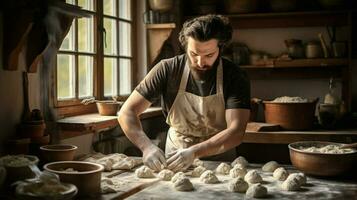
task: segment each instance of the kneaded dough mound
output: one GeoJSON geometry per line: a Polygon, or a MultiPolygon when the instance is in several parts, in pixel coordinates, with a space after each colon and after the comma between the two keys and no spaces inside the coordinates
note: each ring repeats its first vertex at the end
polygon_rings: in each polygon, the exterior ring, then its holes
{"type": "Polygon", "coordinates": [[[300,190],[300,188],[301,184],[300,184],[298,179],[294,178],[288,178],[282,183],[281,188],[286,191],[295,191],[300,190]]]}
{"type": "Polygon", "coordinates": [[[259,184],[254,184],[250,186],[246,192],[246,197],[253,198],[262,198],[268,195],[266,194],[268,193],[267,188],[258,183],[259,184]]]}
{"type": "Polygon", "coordinates": [[[234,160],[231,164],[232,168],[233,167],[237,164],[241,164],[245,169],[247,167],[249,163],[248,162],[243,156],[240,156],[234,160]]]}
{"type": "Polygon", "coordinates": [[[262,182],[262,178],[256,170],[251,170],[245,175],[244,180],[247,181],[247,182],[252,184],[254,183],[258,183],[262,182]]]}
{"type": "Polygon", "coordinates": [[[239,177],[244,178],[245,174],[246,176],[247,171],[244,167],[243,169],[240,165],[235,165],[230,171],[229,173],[232,178],[234,178],[239,177]]]}
{"type": "Polygon", "coordinates": [[[204,164],[204,162],[203,161],[199,159],[195,159],[192,164],[194,167],[200,166],[205,167],[204,164]]]}
{"type": "Polygon", "coordinates": [[[184,173],[182,172],[177,172],[171,179],[171,180],[174,184],[178,179],[185,178],[186,177],[184,173]]]}
{"type": "Polygon", "coordinates": [[[182,177],[184,178],[179,178],[175,183],[174,181],[174,186],[176,190],[181,191],[192,191],[194,189],[192,184],[188,178],[186,177],[182,177]]]}
{"type": "Polygon", "coordinates": [[[232,192],[234,192],[245,193],[249,186],[249,185],[246,181],[245,182],[243,178],[236,178],[232,180],[228,183],[228,190],[232,192]]]}
{"type": "Polygon", "coordinates": [[[206,170],[205,173],[204,171],[200,177],[201,182],[210,184],[217,183],[219,182],[218,178],[216,176],[213,171],[209,170],[206,170]]]}
{"type": "Polygon", "coordinates": [[[203,172],[207,170],[206,168],[202,166],[197,166],[199,167],[194,168],[194,170],[193,170],[191,175],[194,177],[200,177],[203,172]]]}
{"type": "Polygon", "coordinates": [[[285,178],[287,178],[289,174],[283,167],[280,167],[278,168],[274,171],[273,176],[276,180],[283,181],[287,179],[285,178]]]}
{"type": "Polygon", "coordinates": [[[297,181],[298,181],[300,185],[305,185],[307,181],[306,176],[302,173],[293,173],[289,175],[287,179],[297,179],[297,181]]]}
{"type": "Polygon", "coordinates": [[[155,175],[154,175],[152,170],[146,166],[143,166],[135,170],[135,173],[138,178],[155,178],[155,175]]]}
{"type": "Polygon", "coordinates": [[[174,172],[170,170],[166,169],[163,169],[158,175],[159,178],[164,181],[170,181],[174,175],[174,172]]]}
{"type": "Polygon", "coordinates": [[[225,174],[223,175],[229,174],[230,169],[231,171],[231,166],[226,163],[221,163],[216,169],[216,173],[221,174],[225,174]]]}
{"type": "Polygon", "coordinates": [[[262,168],[263,171],[266,172],[274,172],[274,170],[276,170],[279,166],[279,164],[275,161],[270,161],[266,163],[262,168]]]}

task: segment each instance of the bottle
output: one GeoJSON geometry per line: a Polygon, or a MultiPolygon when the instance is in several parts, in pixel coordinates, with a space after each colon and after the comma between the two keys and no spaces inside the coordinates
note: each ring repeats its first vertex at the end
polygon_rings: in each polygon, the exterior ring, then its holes
{"type": "Polygon", "coordinates": [[[340,104],[340,100],[341,101],[337,94],[336,95],[336,91],[335,84],[333,78],[330,78],[329,85],[329,92],[325,95],[324,102],[326,104],[340,104]]]}

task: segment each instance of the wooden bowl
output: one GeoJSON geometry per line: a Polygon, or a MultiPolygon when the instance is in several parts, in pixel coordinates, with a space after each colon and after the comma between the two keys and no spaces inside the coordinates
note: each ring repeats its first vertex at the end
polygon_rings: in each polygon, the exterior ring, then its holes
{"type": "Polygon", "coordinates": [[[97,103],[96,101],[97,108],[100,115],[107,116],[116,116],[122,104],[122,102],[112,101],[98,101],[97,103]]]}
{"type": "Polygon", "coordinates": [[[6,170],[6,184],[10,184],[16,181],[22,180],[35,177],[34,173],[29,166],[30,165],[37,165],[39,161],[38,157],[30,155],[12,155],[8,156],[5,156],[1,158],[1,162],[4,166],[6,170]],[[28,160],[26,161],[28,162],[23,164],[19,161],[24,159],[28,160]]]}
{"type": "Polygon", "coordinates": [[[94,163],[79,161],[60,161],[58,162],[54,162],[44,165],[44,169],[55,174],[59,175],[60,181],[66,183],[71,183],[77,186],[78,190],[78,194],[82,196],[91,196],[98,195],[102,189],[100,187],[101,183],[101,172],[105,169],[102,165],[94,163]]]}
{"type": "Polygon", "coordinates": [[[290,159],[293,165],[299,170],[307,174],[321,176],[334,176],[343,174],[347,172],[353,168],[357,161],[357,151],[350,153],[337,154],[329,153],[321,153],[309,152],[299,149],[302,147],[319,147],[331,144],[341,145],[338,143],[329,142],[311,141],[302,141],[289,144],[290,159]]]}
{"type": "Polygon", "coordinates": [[[41,153],[42,151],[42,156],[45,162],[65,161],[70,161],[74,159],[74,155],[76,150],[78,147],[74,145],[66,144],[55,144],[53,145],[45,145],[40,147],[41,153]]]}

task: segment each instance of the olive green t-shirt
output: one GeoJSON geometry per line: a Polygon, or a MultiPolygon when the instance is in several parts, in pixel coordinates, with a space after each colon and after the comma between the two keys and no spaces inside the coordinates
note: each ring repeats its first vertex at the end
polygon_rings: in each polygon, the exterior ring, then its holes
{"type": "MultiPolygon", "coordinates": [[[[139,84],[135,89],[138,92],[147,100],[153,103],[158,100],[161,100],[161,106],[166,117],[176,97],[187,58],[186,53],[169,59],[165,59],[156,64],[144,79],[139,84]]],[[[245,71],[244,71],[232,62],[222,57],[223,77],[223,91],[226,109],[232,109],[237,108],[250,109],[250,82],[245,71]]],[[[216,61],[207,79],[203,81],[198,81],[194,79],[191,72],[189,76],[186,91],[199,96],[206,96],[216,94],[216,83],[217,61],[216,61]]]]}

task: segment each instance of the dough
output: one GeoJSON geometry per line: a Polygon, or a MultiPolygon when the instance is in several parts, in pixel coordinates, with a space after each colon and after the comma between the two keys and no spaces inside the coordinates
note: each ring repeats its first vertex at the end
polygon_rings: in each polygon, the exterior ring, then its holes
{"type": "Polygon", "coordinates": [[[274,172],[279,166],[279,164],[275,161],[270,161],[266,163],[262,168],[263,171],[266,172],[274,172]]]}
{"type": "Polygon", "coordinates": [[[278,168],[274,171],[273,176],[276,180],[283,181],[287,179],[285,178],[287,178],[289,174],[283,167],[280,167],[278,168]]]}
{"type": "Polygon", "coordinates": [[[174,183],[174,188],[179,191],[190,191],[194,190],[192,183],[190,181],[187,177],[182,177],[184,178],[180,178],[175,182],[174,183]]]}
{"type": "Polygon", "coordinates": [[[112,169],[131,169],[136,166],[136,162],[133,158],[127,157],[125,158],[124,158],[120,160],[115,160],[112,166],[112,169]]]}
{"type": "Polygon", "coordinates": [[[194,167],[200,166],[205,167],[204,164],[205,163],[201,160],[197,159],[195,159],[192,164],[194,167]]]}
{"type": "Polygon", "coordinates": [[[143,166],[135,170],[135,173],[138,178],[155,178],[155,175],[154,175],[152,170],[146,166],[143,166]]]}
{"type": "Polygon", "coordinates": [[[245,174],[246,176],[247,171],[246,169],[241,167],[242,166],[238,164],[236,165],[231,169],[229,173],[232,178],[234,178],[239,177],[244,178],[245,174]]]}
{"type": "Polygon", "coordinates": [[[210,184],[217,183],[219,182],[218,178],[216,176],[213,171],[209,170],[207,170],[201,174],[200,178],[201,182],[210,184]]]}
{"type": "Polygon", "coordinates": [[[159,178],[164,181],[170,181],[174,175],[174,172],[170,170],[166,169],[163,169],[158,175],[159,178]]]}
{"type": "Polygon", "coordinates": [[[216,173],[221,174],[225,174],[223,175],[228,174],[229,174],[230,170],[231,170],[231,166],[226,163],[221,163],[216,169],[216,173]]]}
{"type": "Polygon", "coordinates": [[[300,189],[301,184],[300,184],[298,179],[296,178],[288,178],[282,183],[281,188],[286,191],[296,191],[300,189]]]}
{"type": "Polygon", "coordinates": [[[234,160],[231,164],[232,168],[233,167],[237,164],[241,164],[245,169],[247,167],[249,163],[248,162],[243,156],[240,156],[234,160]]]}
{"type": "Polygon", "coordinates": [[[182,172],[177,172],[171,179],[171,180],[173,183],[177,181],[178,179],[186,177],[184,173],[182,172]]]}
{"type": "Polygon", "coordinates": [[[206,168],[202,166],[197,166],[199,167],[194,168],[194,170],[193,170],[191,175],[194,177],[200,177],[203,172],[207,170],[206,168]]]}
{"type": "Polygon", "coordinates": [[[262,178],[258,173],[256,170],[251,170],[245,175],[244,180],[247,181],[247,182],[252,184],[254,183],[258,183],[262,182],[262,178]]]}
{"type": "Polygon", "coordinates": [[[232,180],[228,183],[228,190],[234,192],[245,193],[249,186],[247,182],[246,181],[245,182],[243,178],[239,177],[240,178],[236,178],[232,180]]]}
{"type": "Polygon", "coordinates": [[[306,176],[302,173],[293,173],[289,175],[287,179],[291,180],[292,179],[297,179],[297,181],[298,181],[300,185],[305,185],[307,181],[306,178],[306,176]]]}
{"type": "Polygon", "coordinates": [[[267,196],[267,188],[258,183],[259,184],[254,184],[250,186],[246,192],[246,197],[253,198],[262,198],[266,196],[267,196]]]}

